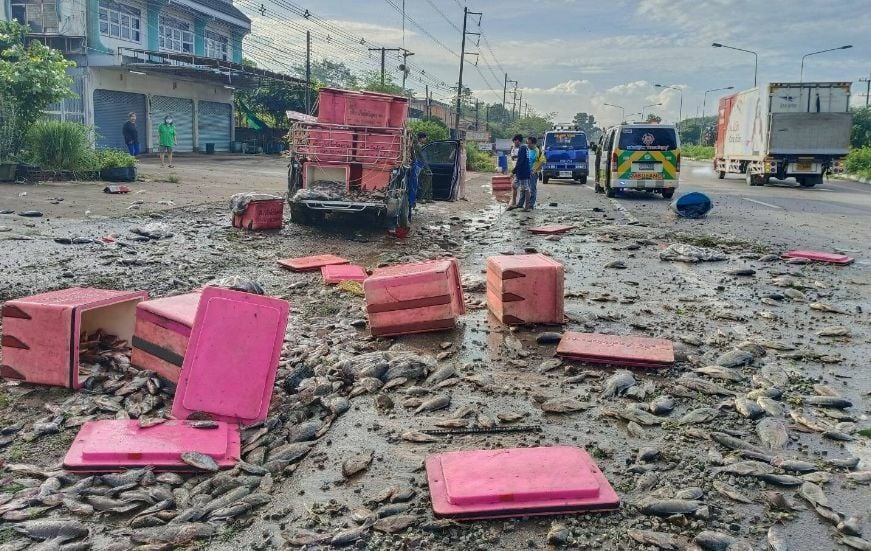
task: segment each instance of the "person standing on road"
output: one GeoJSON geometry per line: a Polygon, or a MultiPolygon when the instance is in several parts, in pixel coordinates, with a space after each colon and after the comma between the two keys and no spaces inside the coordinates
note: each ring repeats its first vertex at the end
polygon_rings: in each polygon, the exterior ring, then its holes
{"type": "Polygon", "coordinates": [[[136,124],[137,116],[135,112],[130,112],[128,115],[128,119],[125,123],[122,128],[123,137],[130,156],[138,156],[140,152],[140,148],[138,136],[138,130],[136,124]]]}
{"type": "Polygon", "coordinates": [[[514,167],[512,171],[514,178],[511,203],[507,210],[512,210],[523,206],[524,210],[528,210],[528,204],[530,192],[529,184],[531,171],[531,167],[528,148],[523,142],[523,137],[520,133],[514,136],[512,141],[517,149],[517,159],[514,167]]]}
{"type": "Polygon", "coordinates": [[[176,129],[173,123],[173,119],[171,115],[167,115],[163,123],[158,126],[161,167],[164,167],[164,162],[165,154],[168,153],[169,159],[169,168],[174,168],[173,161],[173,152],[176,142],[176,129]]]}
{"type": "Polygon", "coordinates": [[[537,138],[529,136],[527,140],[528,144],[530,162],[531,166],[530,181],[530,195],[528,209],[534,209],[537,197],[537,184],[544,157],[542,152],[537,143],[537,138]]]}

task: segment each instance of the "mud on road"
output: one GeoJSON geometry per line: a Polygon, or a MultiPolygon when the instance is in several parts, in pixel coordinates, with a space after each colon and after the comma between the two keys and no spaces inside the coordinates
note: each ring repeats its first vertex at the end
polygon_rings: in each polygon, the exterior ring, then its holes
{"type": "MultiPolygon", "coordinates": [[[[120,393],[78,392],[5,383],[0,389],[0,458],[2,462],[0,549],[25,549],[42,534],[93,549],[165,548],[260,549],[348,547],[362,549],[543,549],[553,545],[587,549],[763,549],[769,545],[792,549],[860,548],[868,529],[870,441],[858,431],[869,427],[869,280],[867,267],[785,263],[769,243],[719,235],[703,224],[675,226],[666,219],[644,226],[606,199],[576,188],[531,213],[507,212],[487,195],[486,176],[474,175],[468,202],[424,206],[407,241],[344,224],[305,229],[288,222],[280,232],[249,233],[231,229],[225,203],[200,205],[91,221],[0,218],[12,231],[4,232],[0,301],[73,285],[144,290],[157,297],[189,291],[216,279],[235,275],[259,281],[267,293],[288,299],[293,307],[268,421],[243,431],[246,464],[228,474],[168,476],[133,472],[131,481],[70,475],[57,468],[82,419],[168,414],[168,391],[120,393]],[[562,444],[587,448],[623,500],[618,512],[457,523],[432,517],[422,462],[428,454],[452,450],[562,444]],[[363,298],[353,292],[323,285],[319,275],[288,273],[275,265],[281,257],[335,253],[367,267],[455,255],[461,262],[468,311],[454,331],[379,340],[367,335],[363,298]],[[483,268],[487,255],[538,251],[563,262],[566,272],[566,324],[562,327],[504,327],[487,314],[483,268]],[[679,360],[669,369],[615,369],[555,359],[555,344],[542,334],[566,329],[673,339],[679,360]],[[724,261],[698,263],[660,260],[670,245],[707,247],[726,256],[724,261]],[[416,437],[421,430],[442,426],[490,428],[520,424],[538,427],[538,431],[416,437]],[[570,223],[577,228],[560,237],[533,236],[527,229],[541,223],[570,223]],[[61,527],[26,525],[25,519],[72,519],[61,527]],[[81,237],[80,244],[57,244],[58,237],[81,237]],[[552,408],[555,398],[576,407],[552,408]]],[[[145,379],[133,370],[111,375],[127,383],[145,379]]]]}

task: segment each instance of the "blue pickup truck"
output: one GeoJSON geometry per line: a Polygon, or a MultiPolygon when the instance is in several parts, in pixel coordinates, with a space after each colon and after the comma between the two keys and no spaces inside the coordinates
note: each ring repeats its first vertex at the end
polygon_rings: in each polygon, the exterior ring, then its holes
{"type": "Polygon", "coordinates": [[[544,150],[546,158],[546,162],[542,169],[542,183],[547,184],[550,179],[571,179],[580,183],[585,183],[589,173],[588,162],[588,142],[586,134],[582,131],[576,130],[555,130],[546,132],[544,142],[544,150]]]}

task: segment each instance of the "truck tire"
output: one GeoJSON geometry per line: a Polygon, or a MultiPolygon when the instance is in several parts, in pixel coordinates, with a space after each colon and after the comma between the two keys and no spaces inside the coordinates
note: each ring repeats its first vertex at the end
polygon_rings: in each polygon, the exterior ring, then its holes
{"type": "Polygon", "coordinates": [[[543,176],[542,181],[542,182],[544,185],[548,184],[550,178],[547,176],[543,176]]]}
{"type": "Polygon", "coordinates": [[[610,198],[614,198],[616,195],[616,189],[612,188],[610,185],[606,184],[605,193],[606,193],[606,197],[610,198]]]}
{"type": "Polygon", "coordinates": [[[604,188],[600,185],[598,181],[595,181],[594,184],[594,189],[595,193],[602,193],[604,192],[604,188]]]}
{"type": "Polygon", "coordinates": [[[816,175],[814,176],[809,176],[798,179],[799,184],[803,187],[807,187],[808,188],[813,187],[818,184],[823,184],[823,179],[822,175],[816,175]]]}
{"type": "Polygon", "coordinates": [[[399,210],[398,217],[398,227],[403,228],[410,228],[410,208],[407,194],[404,194],[399,210]]]}
{"type": "Polygon", "coordinates": [[[724,171],[718,171],[717,174],[718,179],[722,180],[725,178],[726,172],[724,171]]]}
{"type": "Polygon", "coordinates": [[[290,206],[291,222],[302,225],[313,225],[314,221],[314,218],[309,208],[304,205],[296,203],[291,203],[290,206]]]}
{"type": "Polygon", "coordinates": [[[666,188],[668,189],[663,189],[661,193],[664,199],[670,199],[674,196],[675,190],[674,188],[666,188]]]}

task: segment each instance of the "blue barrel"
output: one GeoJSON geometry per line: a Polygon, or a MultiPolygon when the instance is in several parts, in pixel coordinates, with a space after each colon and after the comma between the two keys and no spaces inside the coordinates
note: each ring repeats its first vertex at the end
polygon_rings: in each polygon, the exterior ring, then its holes
{"type": "Polygon", "coordinates": [[[706,194],[699,192],[691,192],[680,195],[671,204],[672,210],[680,216],[693,219],[703,217],[712,209],[713,205],[711,200],[706,194]]]}
{"type": "Polygon", "coordinates": [[[500,152],[498,158],[498,164],[499,168],[502,173],[506,173],[508,169],[508,159],[504,152],[500,152]]]}

